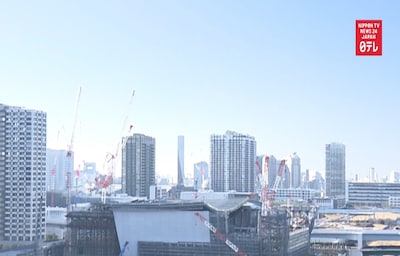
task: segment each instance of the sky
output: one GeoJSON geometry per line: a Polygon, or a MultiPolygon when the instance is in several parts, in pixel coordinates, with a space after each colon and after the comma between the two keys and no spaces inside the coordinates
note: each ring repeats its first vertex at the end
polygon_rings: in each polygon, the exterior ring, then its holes
{"type": "Polygon", "coordinates": [[[400,3],[393,1],[213,1],[40,1],[0,1],[0,103],[45,111],[47,115],[47,145],[51,148],[66,148],[72,136],[75,109],[79,87],[83,89],[79,101],[77,125],[74,138],[75,166],[84,161],[97,163],[97,168],[101,171],[106,153],[115,151],[120,138],[127,129],[124,120],[133,125],[133,131],[156,138],[156,172],[161,175],[172,175],[176,182],[177,164],[177,135],[185,135],[185,173],[193,175],[193,162],[210,160],[210,134],[223,134],[228,130],[254,136],[257,142],[257,154],[271,154],[282,159],[295,151],[301,157],[302,170],[325,172],[325,143],[338,142],[346,145],[346,176],[367,177],[369,168],[374,167],[380,178],[393,170],[400,171],[399,144],[400,102],[399,75],[400,3]],[[381,19],[383,23],[383,55],[378,57],[361,57],[355,55],[355,23],[356,19],[381,19]],[[130,104],[132,89],[136,94],[130,104]]]}

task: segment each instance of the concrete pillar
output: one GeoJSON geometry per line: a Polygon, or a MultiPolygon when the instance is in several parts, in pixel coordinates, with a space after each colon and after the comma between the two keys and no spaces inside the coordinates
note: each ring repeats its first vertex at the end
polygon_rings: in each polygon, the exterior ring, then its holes
{"type": "Polygon", "coordinates": [[[362,249],[364,247],[363,234],[364,233],[360,233],[358,234],[357,245],[358,249],[362,249]]]}

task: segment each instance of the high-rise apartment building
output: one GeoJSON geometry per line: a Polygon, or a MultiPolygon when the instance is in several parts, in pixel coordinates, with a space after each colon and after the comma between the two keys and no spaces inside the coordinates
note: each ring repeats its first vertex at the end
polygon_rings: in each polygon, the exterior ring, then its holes
{"type": "Polygon", "coordinates": [[[231,190],[235,190],[239,192],[254,192],[255,178],[256,144],[254,137],[237,133],[232,131],[228,131],[223,135],[211,135],[211,161],[210,165],[211,169],[211,188],[217,192],[225,192],[231,190]]]}
{"type": "Polygon", "coordinates": [[[184,181],[185,177],[184,172],[184,136],[178,136],[178,186],[183,187],[184,185],[184,181]]]}
{"type": "Polygon", "coordinates": [[[141,134],[133,134],[132,136],[126,137],[127,141],[125,146],[122,150],[122,191],[130,196],[145,197],[149,198],[150,194],[150,186],[155,184],[155,138],[141,134]]]}
{"type": "Polygon", "coordinates": [[[45,231],[45,213],[46,191],[46,147],[47,117],[45,112],[0,104],[0,240],[13,241],[32,241],[44,239],[45,231]]]}
{"type": "Polygon", "coordinates": [[[209,180],[209,170],[208,163],[204,161],[193,164],[195,165],[194,166],[194,171],[193,175],[194,179],[194,189],[197,190],[202,190],[207,188],[209,184],[205,183],[209,180]]]}
{"type": "Polygon", "coordinates": [[[325,174],[326,182],[326,196],[332,198],[345,199],[345,186],[346,188],[345,179],[345,145],[337,143],[326,144],[325,150],[326,160],[326,176],[325,174]]]}
{"type": "Polygon", "coordinates": [[[287,166],[289,171],[290,183],[290,188],[299,188],[301,185],[301,168],[300,157],[295,153],[294,153],[290,155],[289,156],[286,163],[287,166]]]}

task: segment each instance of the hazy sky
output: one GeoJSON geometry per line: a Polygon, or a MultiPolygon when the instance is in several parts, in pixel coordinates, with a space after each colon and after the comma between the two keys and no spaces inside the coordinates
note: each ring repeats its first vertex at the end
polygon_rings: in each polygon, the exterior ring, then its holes
{"type": "Polygon", "coordinates": [[[257,139],[257,154],[270,153],[281,159],[295,151],[301,158],[302,168],[325,172],[325,143],[340,142],[346,145],[346,166],[348,178],[358,172],[361,177],[366,176],[369,168],[374,167],[380,177],[400,168],[399,132],[400,116],[399,62],[400,4],[394,1],[288,1],[2,1],[0,5],[0,103],[47,111],[49,147],[66,148],[71,135],[75,102],[79,86],[83,88],[75,139],[76,164],[82,161],[96,161],[100,170],[107,150],[114,152],[123,129],[123,123],[125,116],[134,126],[134,131],[156,137],[156,171],[161,174],[177,175],[177,135],[185,135],[186,172],[193,173],[192,161],[209,160],[211,134],[222,134],[229,130],[252,135],[257,139]],[[383,19],[383,57],[355,57],[355,19],[383,19]],[[132,105],[128,104],[133,88],[136,92],[132,105]]]}

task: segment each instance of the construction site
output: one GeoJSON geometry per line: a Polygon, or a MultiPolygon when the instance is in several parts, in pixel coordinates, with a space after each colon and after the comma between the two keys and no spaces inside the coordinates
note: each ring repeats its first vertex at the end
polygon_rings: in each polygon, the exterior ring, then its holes
{"type": "Polygon", "coordinates": [[[311,227],[308,216],[311,207],[276,208],[265,216],[261,216],[261,205],[259,201],[252,201],[248,197],[238,196],[232,196],[226,199],[213,199],[201,201],[144,202],[126,203],[92,203],[88,209],[83,211],[72,211],[68,213],[69,223],[69,236],[66,247],[66,255],[122,255],[126,256],[147,255],[208,255],[255,255],[284,256],[309,255],[309,247],[311,227]],[[294,223],[294,219],[299,220],[294,223]]]}
{"type": "Polygon", "coordinates": [[[257,163],[258,173],[259,189],[258,193],[210,192],[201,197],[196,196],[188,200],[149,201],[149,200],[116,203],[112,198],[106,196],[104,192],[109,183],[103,186],[101,199],[96,204],[92,201],[88,209],[67,211],[68,229],[66,243],[66,255],[95,255],[146,256],[161,255],[165,256],[180,255],[205,255],[292,256],[302,256],[309,255],[310,236],[314,221],[313,208],[306,202],[295,204],[278,204],[275,200],[275,195],[282,179],[282,174],[285,164],[284,159],[280,164],[278,174],[274,183],[268,187],[267,176],[269,160],[266,156],[263,169],[257,163]]]}
{"type": "MultiPolygon", "coordinates": [[[[235,255],[302,256],[309,255],[310,237],[313,219],[312,208],[307,203],[295,206],[287,204],[283,205],[275,204],[275,194],[281,183],[286,160],[282,160],[274,183],[268,184],[269,157],[264,158],[264,168],[257,162],[258,191],[254,193],[227,193],[227,197],[215,199],[215,192],[210,193],[211,197],[194,200],[141,201],[127,202],[114,202],[107,194],[107,190],[112,183],[115,172],[116,162],[127,140],[119,141],[115,154],[108,153],[105,160],[104,168],[108,173],[102,178],[96,178],[96,187],[101,194],[101,198],[92,198],[86,209],[74,208],[71,198],[71,180],[72,166],[68,167],[66,204],[67,210],[67,230],[65,238],[65,255],[107,256],[112,255],[129,256],[162,255],[166,256],[179,255],[235,255]]],[[[73,154],[74,131],[66,155],[70,158],[73,154]]],[[[51,190],[51,202],[54,202],[54,190],[51,190]]],[[[76,111],[73,131],[76,126],[76,111]]],[[[79,91],[76,110],[79,102],[80,91],[79,91]]],[[[131,125],[127,134],[131,134],[131,125]]],[[[133,90],[131,99],[135,96],[133,90]]],[[[75,176],[80,176],[78,170],[75,176]]]]}

